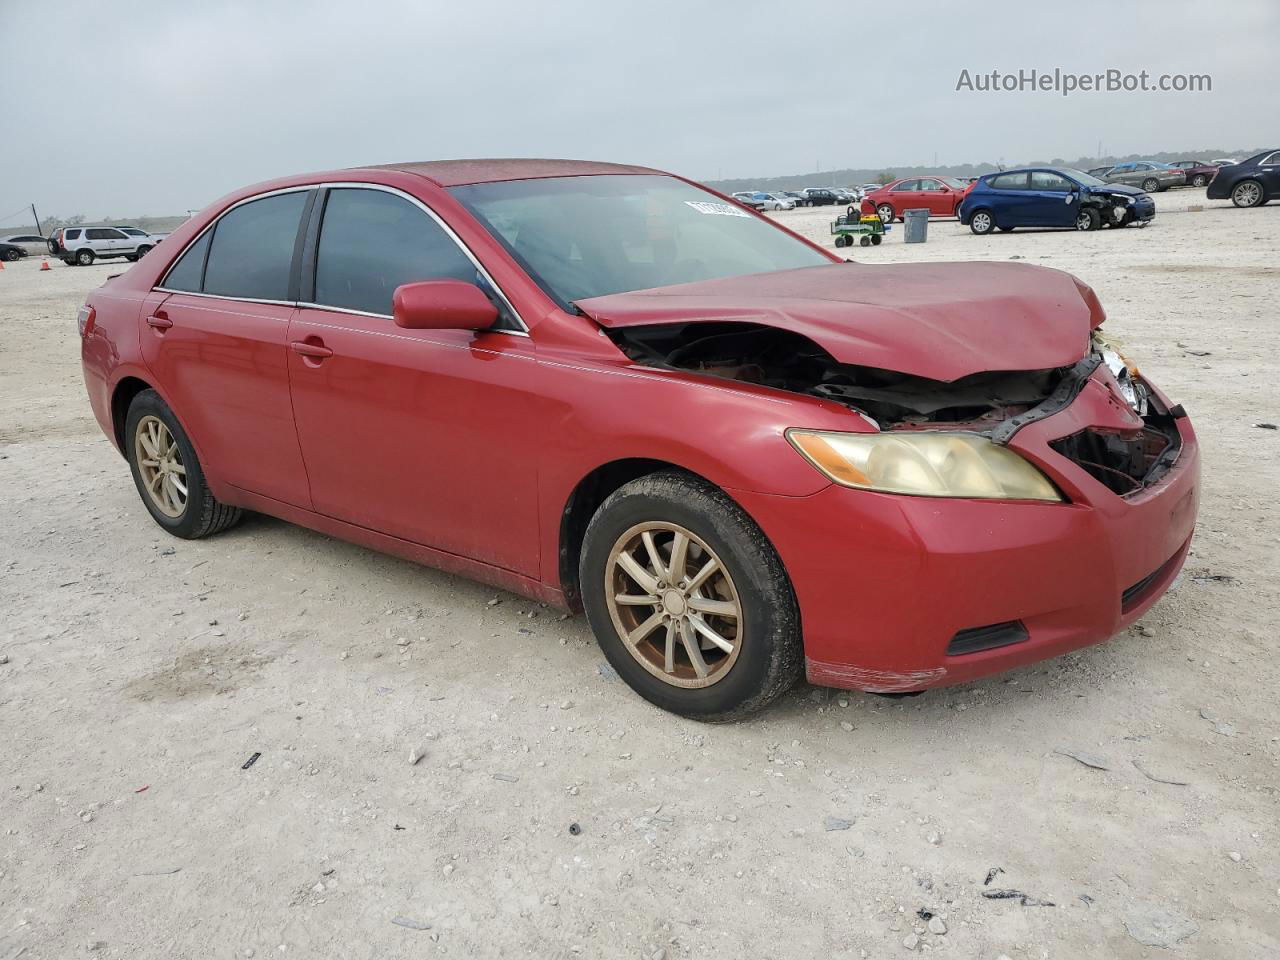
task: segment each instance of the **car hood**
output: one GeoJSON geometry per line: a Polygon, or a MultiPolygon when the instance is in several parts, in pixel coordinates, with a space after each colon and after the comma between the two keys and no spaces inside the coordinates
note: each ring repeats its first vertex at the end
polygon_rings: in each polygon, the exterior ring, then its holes
{"type": "Polygon", "coordinates": [[[795,332],[817,343],[838,362],[882,369],[949,382],[977,372],[1049,369],[1073,364],[1087,353],[1091,330],[1106,318],[1094,291],[1070,275],[1053,269],[1010,263],[971,262],[891,265],[836,264],[726,278],[578,300],[575,305],[604,328],[729,321],[761,324],[795,332]]]}
{"type": "Polygon", "coordinates": [[[1098,193],[1120,194],[1135,197],[1143,195],[1144,191],[1137,187],[1117,182],[1110,182],[1103,185],[1092,185],[1085,187],[1089,192],[1098,193]]]}

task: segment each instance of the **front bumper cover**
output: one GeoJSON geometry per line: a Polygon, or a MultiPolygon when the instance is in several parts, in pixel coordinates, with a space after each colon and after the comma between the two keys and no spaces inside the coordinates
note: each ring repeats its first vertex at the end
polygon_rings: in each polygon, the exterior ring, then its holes
{"type": "Polygon", "coordinates": [[[1084,390],[1065,411],[1022,427],[1008,444],[1047,473],[1071,501],[1058,504],[897,496],[832,486],[808,497],[794,498],[730,491],[771,539],[789,573],[800,606],[808,679],[815,684],[880,692],[901,692],[959,683],[1104,641],[1139,618],[1158,600],[1179,571],[1190,545],[1198,506],[1199,453],[1194,432],[1186,416],[1177,421],[1182,444],[1176,462],[1157,482],[1130,496],[1120,497],[1049,446],[1050,441],[1109,420],[1114,413],[1103,390],[1084,390]],[[958,632],[1019,620],[1028,638],[1012,645],[952,656],[947,648],[958,632]]]}

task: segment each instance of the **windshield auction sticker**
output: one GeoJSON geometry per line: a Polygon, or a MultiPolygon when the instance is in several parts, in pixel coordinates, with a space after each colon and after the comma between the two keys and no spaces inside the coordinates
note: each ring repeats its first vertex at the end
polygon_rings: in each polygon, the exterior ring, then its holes
{"type": "Polygon", "coordinates": [[[703,214],[712,215],[720,215],[744,217],[750,216],[746,211],[727,203],[696,201],[686,201],[684,203],[703,214]]]}

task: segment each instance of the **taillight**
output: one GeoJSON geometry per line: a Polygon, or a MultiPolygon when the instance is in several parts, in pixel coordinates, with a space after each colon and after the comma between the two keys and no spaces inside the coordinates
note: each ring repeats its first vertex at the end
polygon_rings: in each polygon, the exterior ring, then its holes
{"type": "Polygon", "coordinates": [[[96,319],[96,312],[94,308],[86,304],[80,308],[77,319],[80,337],[84,338],[92,332],[95,319],[96,319]]]}

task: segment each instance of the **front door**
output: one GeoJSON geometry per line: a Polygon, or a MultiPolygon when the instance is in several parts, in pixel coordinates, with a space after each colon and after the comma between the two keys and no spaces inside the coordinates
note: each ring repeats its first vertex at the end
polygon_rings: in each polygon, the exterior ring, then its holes
{"type": "Polygon", "coordinates": [[[1032,171],[1029,176],[1026,209],[1030,224],[1042,226],[1074,226],[1079,201],[1079,192],[1074,190],[1075,184],[1063,176],[1051,171],[1032,171]]]}
{"type": "Polygon", "coordinates": [[[915,206],[929,209],[931,217],[948,217],[953,215],[955,202],[952,193],[939,181],[932,178],[924,178],[919,181],[920,187],[915,206]]]}
{"type": "Polygon", "coordinates": [[[327,190],[314,256],[314,278],[303,277],[303,297],[314,291],[290,324],[290,377],[296,422],[316,511],[341,520],[529,576],[538,574],[537,477],[540,414],[533,343],[511,316],[499,321],[504,331],[418,330],[398,328],[391,317],[393,291],[403,283],[436,278],[462,279],[492,292],[460,246],[419,202],[386,190],[348,187],[327,190]]]}
{"type": "Polygon", "coordinates": [[[143,356],[210,473],[239,488],[293,505],[309,506],[306,477],[294,425],[289,391],[286,340],[289,319],[296,309],[289,287],[296,238],[309,193],[304,190],[254,200],[234,207],[183,253],[147,300],[141,337],[143,356]]]}

